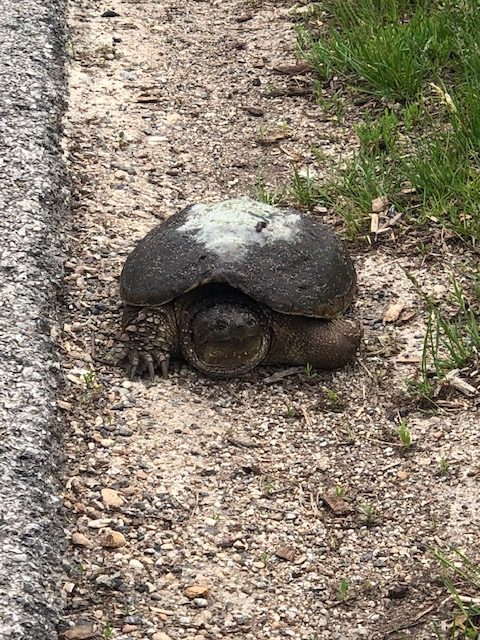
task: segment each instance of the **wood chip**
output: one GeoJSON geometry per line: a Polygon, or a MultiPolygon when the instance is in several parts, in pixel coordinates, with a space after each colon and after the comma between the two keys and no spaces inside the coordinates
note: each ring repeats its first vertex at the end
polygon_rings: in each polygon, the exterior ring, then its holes
{"type": "Polygon", "coordinates": [[[478,389],[477,389],[468,383],[459,376],[459,370],[457,369],[449,372],[445,377],[445,382],[449,385],[468,397],[472,397],[478,394],[478,389]]]}
{"type": "Polygon", "coordinates": [[[149,104],[156,103],[160,101],[160,96],[150,95],[142,95],[137,98],[136,102],[140,104],[149,104]]]}
{"type": "Polygon", "coordinates": [[[187,586],[184,590],[184,595],[188,598],[192,600],[198,597],[204,597],[208,596],[210,592],[210,588],[207,584],[194,584],[187,586]]]}
{"type": "Polygon", "coordinates": [[[280,131],[274,131],[266,133],[260,136],[257,140],[258,144],[265,146],[272,145],[279,141],[287,139],[292,137],[291,133],[287,131],[283,131],[279,130],[280,131]]]}
{"type": "Polygon", "coordinates": [[[277,548],[274,552],[276,556],[280,558],[292,562],[295,558],[298,552],[294,548],[286,546],[282,546],[282,547],[277,548]]]}
{"type": "Polygon", "coordinates": [[[290,76],[301,75],[305,74],[311,71],[311,67],[309,63],[305,62],[301,62],[291,65],[284,65],[276,66],[272,67],[272,71],[277,74],[290,76]]]}
{"type": "Polygon", "coordinates": [[[398,303],[391,303],[384,314],[383,319],[383,323],[389,323],[397,321],[405,307],[404,303],[400,302],[398,303]]]}
{"type": "Polygon", "coordinates": [[[371,216],[370,233],[375,234],[378,232],[379,226],[379,215],[376,213],[372,213],[371,216]]]}

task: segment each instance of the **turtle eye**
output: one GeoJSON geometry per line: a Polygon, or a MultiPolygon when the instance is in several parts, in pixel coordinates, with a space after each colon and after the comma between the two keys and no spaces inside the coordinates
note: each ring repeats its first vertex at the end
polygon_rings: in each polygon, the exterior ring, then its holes
{"type": "Polygon", "coordinates": [[[225,321],[221,320],[216,322],[216,328],[220,330],[224,330],[227,328],[227,324],[225,321]]]}

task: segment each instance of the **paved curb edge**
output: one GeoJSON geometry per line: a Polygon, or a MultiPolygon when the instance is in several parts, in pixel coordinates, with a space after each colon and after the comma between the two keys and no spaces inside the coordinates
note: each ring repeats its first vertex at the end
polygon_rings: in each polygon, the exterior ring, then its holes
{"type": "Polygon", "coordinates": [[[57,638],[56,628],[62,607],[61,588],[64,540],[56,474],[60,459],[58,441],[60,425],[55,399],[59,368],[56,349],[58,298],[62,280],[62,228],[69,209],[69,187],[61,146],[62,119],[66,100],[66,0],[3,0],[0,10],[0,288],[0,498],[0,639],[51,640],[57,638]]]}

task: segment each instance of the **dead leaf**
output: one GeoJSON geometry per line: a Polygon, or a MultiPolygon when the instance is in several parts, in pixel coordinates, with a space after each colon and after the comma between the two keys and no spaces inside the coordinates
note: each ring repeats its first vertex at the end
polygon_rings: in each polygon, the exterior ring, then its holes
{"type": "Polygon", "coordinates": [[[387,309],[383,317],[383,322],[386,323],[393,322],[397,321],[405,307],[404,303],[400,302],[401,303],[391,303],[387,309]]]}
{"type": "Polygon", "coordinates": [[[379,215],[376,213],[372,213],[371,216],[370,233],[375,234],[378,232],[379,226],[379,215]]]}

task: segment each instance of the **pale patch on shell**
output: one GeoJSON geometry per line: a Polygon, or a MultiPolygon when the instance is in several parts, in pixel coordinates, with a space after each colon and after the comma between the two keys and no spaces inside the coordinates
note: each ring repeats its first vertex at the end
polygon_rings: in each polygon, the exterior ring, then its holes
{"type": "Polygon", "coordinates": [[[283,241],[292,241],[298,234],[300,229],[301,217],[298,213],[279,211],[275,207],[246,198],[228,200],[217,204],[196,204],[189,210],[187,219],[184,224],[178,227],[178,233],[192,232],[197,242],[205,247],[209,251],[219,256],[227,259],[239,255],[244,256],[256,245],[261,247],[283,241]]]}

